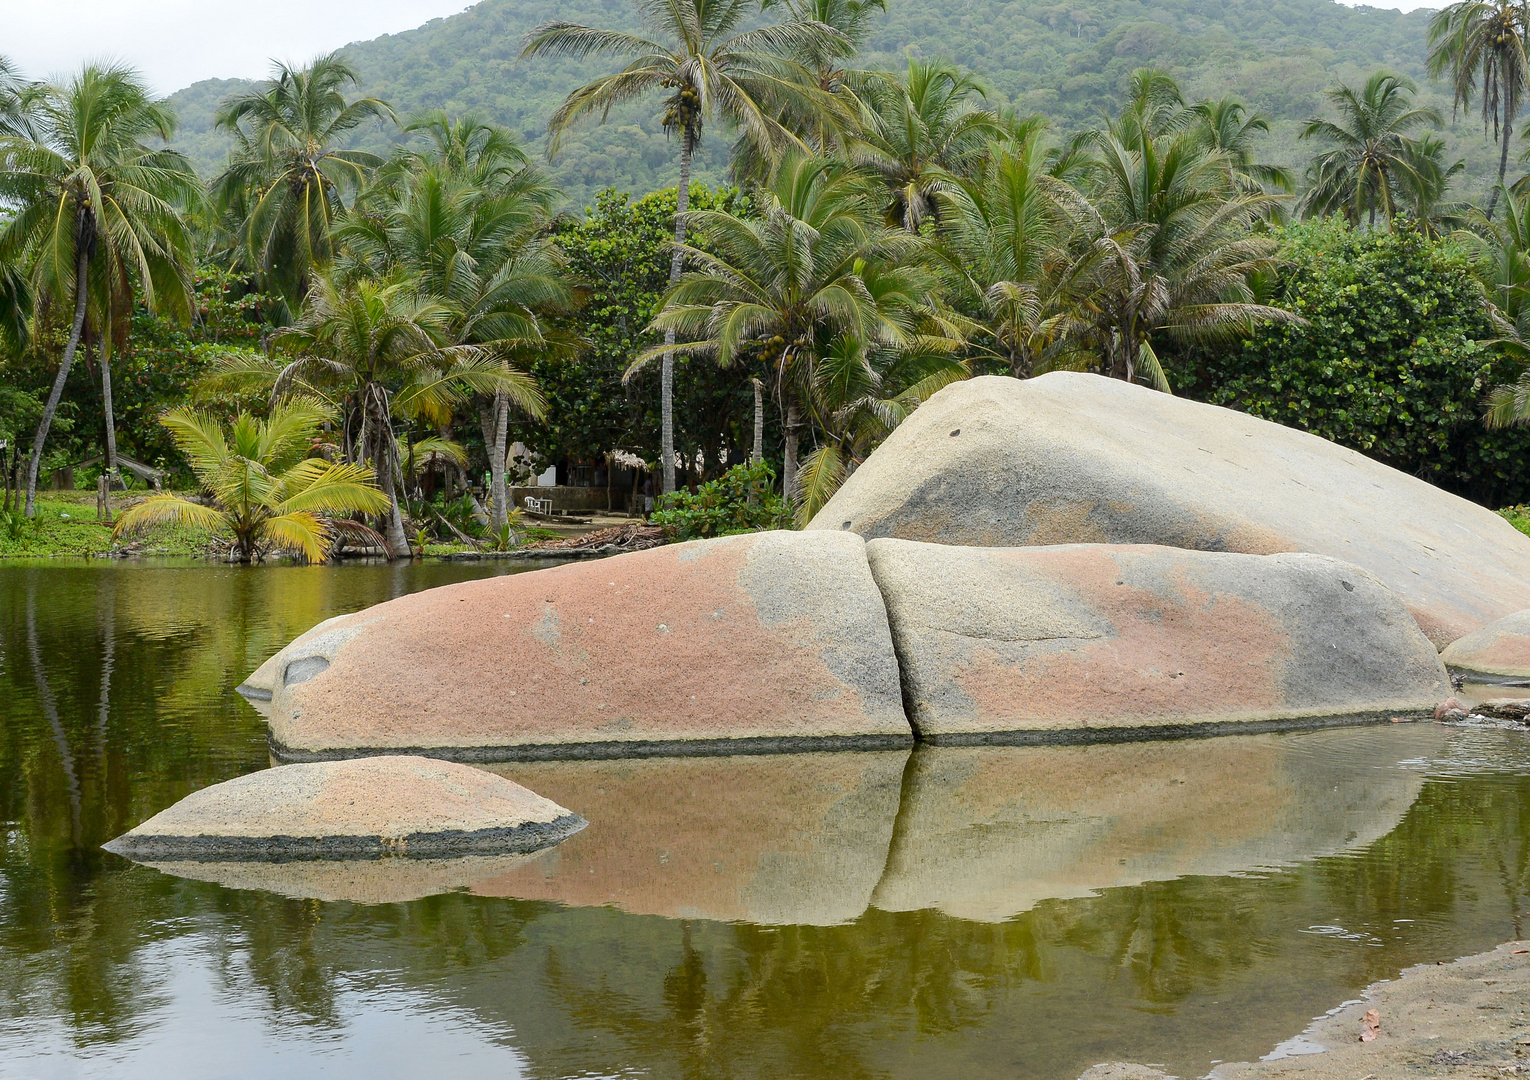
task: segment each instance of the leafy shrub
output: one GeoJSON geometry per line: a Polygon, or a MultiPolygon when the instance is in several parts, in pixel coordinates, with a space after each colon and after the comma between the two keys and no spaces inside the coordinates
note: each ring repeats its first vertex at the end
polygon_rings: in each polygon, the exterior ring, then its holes
{"type": "Polygon", "coordinates": [[[789,527],[790,515],[782,499],[775,492],[775,474],[766,461],[736,465],[716,479],[701,484],[694,493],[683,490],[661,497],[650,521],[664,527],[671,537],[682,540],[731,535],[764,529],[789,527]]]}
{"type": "Polygon", "coordinates": [[[1481,421],[1481,401],[1490,388],[1512,376],[1511,365],[1485,342],[1496,335],[1485,313],[1482,291],[1460,250],[1447,241],[1434,241],[1413,232],[1363,232],[1335,220],[1297,225],[1284,231],[1281,255],[1289,264],[1276,287],[1274,302],[1305,317],[1307,325],[1266,325],[1243,345],[1220,354],[1202,354],[1170,373],[1180,392],[1320,435],[1452,491],[1494,506],[1530,497],[1530,480],[1520,466],[1530,448],[1530,431],[1523,429],[1486,430],[1481,421]]]}

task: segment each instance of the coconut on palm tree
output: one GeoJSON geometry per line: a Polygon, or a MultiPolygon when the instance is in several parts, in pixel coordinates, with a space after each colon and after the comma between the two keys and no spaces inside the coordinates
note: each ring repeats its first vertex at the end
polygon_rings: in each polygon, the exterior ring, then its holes
{"type": "Polygon", "coordinates": [[[1521,0],[1460,0],[1435,13],[1430,20],[1428,69],[1431,79],[1449,73],[1453,92],[1453,108],[1469,107],[1480,86],[1482,116],[1485,134],[1491,126],[1493,139],[1501,144],[1498,183],[1490,195],[1484,217],[1491,221],[1506,172],[1510,137],[1523,99],[1530,90],[1530,61],[1526,49],[1526,38],[1530,31],[1530,8],[1521,0]]]}
{"type": "Polygon", "coordinates": [[[372,471],[362,464],[332,462],[314,455],[321,425],[333,417],[330,410],[310,401],[297,400],[276,404],[264,421],[242,412],[226,430],[214,416],[186,408],[171,411],[161,419],[192,468],[208,501],[200,502],[170,493],[152,495],[122,513],[113,535],[131,535],[160,524],[177,523],[203,528],[230,540],[232,557],[243,563],[260,560],[272,552],[286,552],[316,563],[326,558],[337,533],[361,534],[377,540],[374,533],[348,518],[350,514],[382,512],[388,499],[377,487],[372,471]]]}
{"type": "MultiPolygon", "coordinates": [[[[172,137],[175,119],[169,109],[152,98],[140,77],[125,68],[88,66],[67,85],[37,87],[24,96],[25,116],[0,137],[0,195],[15,211],[0,233],[0,263],[31,265],[31,286],[39,302],[73,312],[60,364],[37,430],[28,467],[26,514],[34,516],[36,483],[43,449],[85,327],[93,294],[98,301],[118,295],[120,315],[135,293],[148,307],[184,317],[189,312],[191,243],[182,212],[198,202],[202,190],[190,165],[181,154],[154,145],[172,137]]],[[[109,399],[109,371],[104,369],[104,389],[109,399]]]]}
{"type": "Polygon", "coordinates": [[[270,291],[279,293],[294,309],[308,291],[313,272],[328,265],[335,255],[333,232],[346,207],[345,199],[359,191],[370,171],[383,164],[381,157],[340,147],[345,137],[369,119],[394,120],[393,111],[386,103],[368,96],[347,102],[344,91],[358,80],[356,71],[337,51],[318,57],[304,70],[277,63],[269,81],[221,103],[214,124],[234,136],[235,145],[228,168],[212,183],[213,196],[238,235],[241,258],[270,291]]]}
{"type": "Polygon", "coordinates": [[[1360,92],[1342,83],[1326,95],[1338,114],[1337,120],[1315,117],[1307,120],[1300,138],[1323,138],[1335,146],[1313,159],[1307,174],[1308,189],[1298,206],[1304,216],[1343,215],[1352,225],[1364,221],[1373,228],[1378,213],[1390,223],[1397,211],[1419,201],[1430,180],[1419,169],[1422,147],[1408,133],[1420,128],[1442,128],[1444,119],[1436,109],[1414,107],[1416,87],[1409,79],[1380,69],[1371,75],[1360,92]]]}
{"type": "MultiPolygon", "coordinates": [[[[795,20],[748,30],[740,28],[758,9],[751,0],[638,0],[638,10],[652,37],[610,31],[563,21],[548,22],[526,35],[521,56],[564,56],[580,59],[605,55],[631,57],[625,67],[574,90],[549,119],[552,152],[563,132],[578,119],[598,113],[603,121],[613,106],[655,93],[663,94],[663,126],[679,142],[679,172],[671,287],[681,275],[692,156],[708,119],[729,121],[756,144],[776,151],[802,142],[776,118],[792,103],[814,102],[831,109],[835,102],[820,91],[799,58],[850,46],[842,33],[822,23],[795,20]]],[[[673,401],[674,329],[667,329],[661,372],[661,448],[663,493],[675,489],[673,401]]]]}

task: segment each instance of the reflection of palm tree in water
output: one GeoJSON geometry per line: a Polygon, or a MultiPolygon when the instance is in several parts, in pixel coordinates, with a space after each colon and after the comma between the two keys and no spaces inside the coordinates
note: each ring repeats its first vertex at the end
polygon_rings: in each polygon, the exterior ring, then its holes
{"type": "Polygon", "coordinates": [[[55,700],[50,688],[42,665],[36,630],[36,587],[34,578],[28,582],[26,609],[26,627],[28,651],[38,691],[39,701],[61,757],[71,804],[71,841],[78,846],[81,830],[81,790],[75,762],[69,747],[67,736],[62,725],[55,700]]]}
{"type": "Polygon", "coordinates": [[[110,703],[110,687],[115,661],[115,582],[109,579],[97,597],[100,608],[103,634],[103,652],[96,738],[101,779],[104,783],[106,772],[108,723],[110,703]]]}

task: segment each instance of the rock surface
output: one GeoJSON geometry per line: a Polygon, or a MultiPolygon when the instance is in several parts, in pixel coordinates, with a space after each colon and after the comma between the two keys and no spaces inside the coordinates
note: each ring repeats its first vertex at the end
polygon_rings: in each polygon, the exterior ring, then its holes
{"type": "Polygon", "coordinates": [[[253,702],[267,702],[271,701],[286,659],[294,650],[307,648],[310,642],[319,641],[330,627],[341,620],[348,619],[347,614],[329,618],[317,624],[294,639],[258,667],[235,691],[253,702]]]}
{"type": "Polygon", "coordinates": [[[1257,554],[1302,551],[1340,558],[1369,570],[1399,596],[1437,648],[1530,604],[1530,541],[1496,514],[1324,439],[1250,416],[1090,374],[1058,372],[1023,381],[993,375],[951,385],[922,405],[847,481],[808,527],[966,546],[1012,546],[1081,543],[1143,543],[1257,554]]]}
{"type": "Polygon", "coordinates": [[[871,905],[886,912],[934,908],[959,919],[1004,922],[1047,900],[1083,897],[1103,890],[1198,875],[1222,876],[1297,863],[1367,846],[1396,827],[1423,788],[1424,772],[1399,763],[1436,757],[1446,745],[1448,730],[1432,723],[1188,740],[1071,746],[921,747],[913,753],[887,867],[871,905]]]}
{"type": "MultiPolygon", "coordinates": [[[[1316,1021],[1302,1036],[1303,1053],[1262,1060],[1218,1065],[1210,1074],[1212,1080],[1411,1080],[1418,1078],[1524,1076],[1525,1058],[1530,1052],[1530,1030],[1525,1026],[1524,1003],[1530,996],[1530,941],[1514,941],[1499,946],[1493,951],[1446,964],[1421,965],[1404,971],[1398,979],[1371,984],[1360,1001],[1349,1003],[1316,1021]],[[1371,1042],[1359,1041],[1364,1014],[1373,1008],[1380,1014],[1380,1035],[1371,1042]]],[[[1172,1080],[1165,1072],[1143,1066],[1113,1063],[1088,1070],[1079,1080],[1172,1080]]]]}
{"type": "Polygon", "coordinates": [[[776,925],[834,925],[862,916],[886,864],[908,751],[882,751],[598,761],[518,762],[493,766],[498,771],[547,794],[590,819],[592,826],[569,842],[472,888],[477,894],[559,902],[573,906],[611,905],[633,914],[776,925]]]}
{"type": "Polygon", "coordinates": [[[1476,673],[1530,679],[1530,610],[1522,610],[1501,618],[1454,641],[1443,650],[1442,659],[1451,668],[1476,673]]]}
{"type": "Polygon", "coordinates": [[[603,560],[445,586],[402,597],[331,622],[302,648],[286,648],[270,710],[272,748],[280,757],[302,760],[386,751],[421,752],[469,760],[907,746],[913,739],[902,708],[899,678],[881,595],[871,577],[861,539],[851,534],[768,532],[667,546],[603,560]]]}
{"type": "Polygon", "coordinates": [[[559,842],[586,826],[584,819],[532,791],[492,773],[462,765],[416,757],[388,756],[283,766],[249,774],[196,791],[104,846],[114,853],[146,862],[351,858],[391,856],[431,857],[528,852],[559,842]]]}
{"type": "Polygon", "coordinates": [[[878,538],[866,546],[872,570],[883,592],[902,671],[905,703],[921,739],[936,742],[1014,741],[1061,733],[1120,738],[1129,729],[1181,729],[1346,717],[1384,718],[1399,711],[1428,715],[1451,688],[1435,650],[1394,596],[1372,575],[1331,558],[1303,554],[1255,556],[1138,545],[1084,545],[1020,548],[962,548],[878,538]]]}

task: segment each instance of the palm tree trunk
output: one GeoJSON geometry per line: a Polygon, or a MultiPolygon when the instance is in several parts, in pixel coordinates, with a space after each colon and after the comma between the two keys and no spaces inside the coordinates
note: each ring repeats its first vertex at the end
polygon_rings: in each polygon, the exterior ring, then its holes
{"type": "Polygon", "coordinates": [[[88,295],[87,291],[88,249],[81,243],[77,256],[76,265],[76,309],[70,335],[67,341],[58,373],[53,385],[37,430],[29,463],[25,507],[25,517],[36,517],[35,499],[39,467],[44,445],[76,353],[84,326],[88,295]]]}
{"type": "Polygon", "coordinates": [[[106,465],[104,492],[104,507],[106,524],[112,522],[111,496],[113,485],[118,478],[117,455],[110,366],[111,354],[108,328],[107,333],[101,340],[100,358],[102,381],[103,406],[105,418],[105,443],[106,465]]]}
{"type": "Polygon", "coordinates": [[[107,521],[111,521],[110,493],[113,485],[119,479],[111,375],[111,305],[108,297],[105,316],[101,321],[103,331],[100,340],[99,357],[101,363],[107,473],[108,477],[106,513],[107,521]]]}
{"type": "Polygon", "coordinates": [[[494,439],[490,449],[493,496],[493,525],[496,530],[501,529],[508,523],[509,495],[505,471],[508,416],[508,394],[502,390],[494,396],[494,439]]]}
{"type": "Polygon", "coordinates": [[[763,385],[760,379],[752,379],[754,413],[753,414],[753,439],[751,463],[756,464],[763,460],[763,428],[764,418],[763,395],[763,385]]]}
{"type": "MultiPolygon", "coordinates": [[[[403,528],[395,478],[395,465],[394,442],[386,401],[374,404],[378,412],[374,425],[376,444],[374,461],[379,487],[389,500],[384,536],[388,549],[388,558],[409,557],[411,550],[403,528]]],[[[368,397],[381,398],[381,392],[368,397]]]]}
{"type": "Polygon", "coordinates": [[[1491,221],[1495,210],[1500,188],[1504,185],[1509,149],[1509,141],[1511,130],[1511,117],[1505,116],[1502,128],[1502,144],[1498,177],[1498,184],[1491,192],[1485,215],[1487,220],[1491,221]]]}
{"type": "MultiPolygon", "coordinates": [[[[675,471],[673,406],[673,371],[675,332],[671,326],[665,333],[666,350],[663,355],[661,371],[661,433],[662,493],[668,494],[676,490],[675,471]]],[[[690,130],[682,132],[679,181],[677,187],[677,209],[674,228],[675,248],[672,254],[669,284],[672,288],[678,281],[681,273],[683,260],[680,248],[685,238],[684,216],[688,207],[688,194],[694,138],[690,130]]]]}
{"type": "Polygon", "coordinates": [[[783,468],[783,499],[790,505],[794,503],[796,494],[798,463],[798,444],[801,421],[797,403],[793,400],[788,404],[785,423],[785,446],[783,468]]]}

